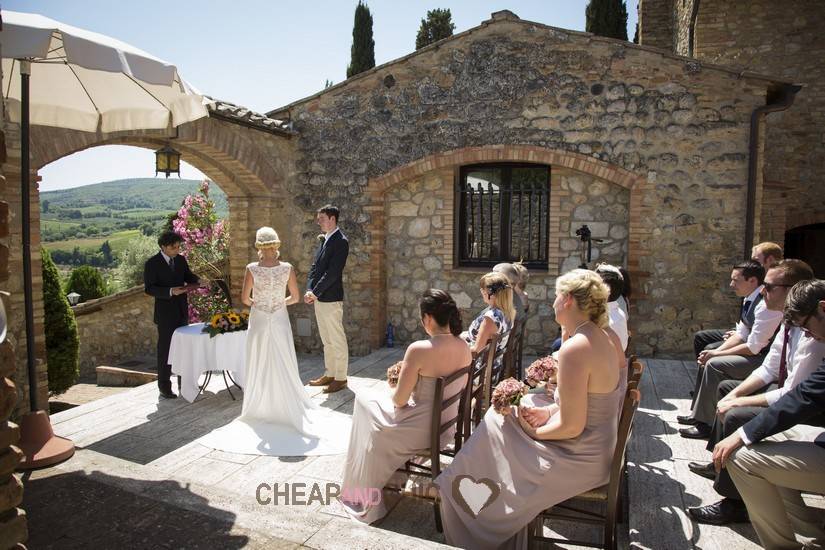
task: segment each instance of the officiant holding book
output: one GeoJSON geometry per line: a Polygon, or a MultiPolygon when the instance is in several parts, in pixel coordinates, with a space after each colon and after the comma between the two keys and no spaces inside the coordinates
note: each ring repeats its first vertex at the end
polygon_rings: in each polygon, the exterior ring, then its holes
{"type": "Polygon", "coordinates": [[[172,399],[178,397],[172,390],[170,377],[172,368],[168,363],[168,357],[172,336],[176,329],[188,325],[188,305],[187,292],[199,287],[199,279],[190,269],[185,257],[179,255],[182,238],[176,232],[166,231],[158,239],[160,251],[145,262],[144,281],[145,293],[154,297],[154,322],[157,326],[158,333],[157,346],[157,363],[159,392],[162,397],[172,399]]]}

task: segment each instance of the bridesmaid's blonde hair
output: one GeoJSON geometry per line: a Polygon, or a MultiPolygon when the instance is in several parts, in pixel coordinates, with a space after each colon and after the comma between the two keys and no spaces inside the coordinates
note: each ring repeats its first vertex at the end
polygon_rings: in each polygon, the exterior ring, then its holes
{"type": "Polygon", "coordinates": [[[279,249],[281,242],[277,233],[273,228],[265,226],[258,229],[256,233],[256,240],[254,245],[258,252],[259,259],[262,259],[262,249],[275,249],[276,253],[276,258],[280,257],[279,249]]]}
{"type": "Polygon", "coordinates": [[[598,274],[593,271],[582,269],[575,269],[557,278],[555,287],[557,294],[562,293],[573,297],[578,308],[588,316],[598,327],[604,328],[608,326],[607,301],[609,294],[609,289],[598,274]]]}
{"type": "Polygon", "coordinates": [[[493,296],[495,307],[501,309],[507,319],[512,323],[515,318],[516,313],[513,304],[513,290],[509,280],[505,274],[496,272],[491,272],[482,276],[480,280],[480,286],[489,294],[493,296]]]}

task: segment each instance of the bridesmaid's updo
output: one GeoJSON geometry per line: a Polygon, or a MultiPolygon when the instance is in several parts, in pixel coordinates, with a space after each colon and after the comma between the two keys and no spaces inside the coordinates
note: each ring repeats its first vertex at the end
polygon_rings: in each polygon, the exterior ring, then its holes
{"type": "Polygon", "coordinates": [[[448,292],[438,289],[429,289],[423,293],[419,303],[420,313],[422,319],[425,314],[431,315],[439,326],[448,326],[451,333],[455,336],[459,336],[462,330],[462,322],[460,313],[455,302],[448,292]]]}
{"type": "Polygon", "coordinates": [[[573,297],[578,308],[589,317],[589,319],[600,327],[604,328],[608,326],[607,301],[609,294],[609,288],[602,280],[600,276],[593,271],[582,269],[575,269],[557,278],[556,283],[556,293],[566,294],[573,297]]]}

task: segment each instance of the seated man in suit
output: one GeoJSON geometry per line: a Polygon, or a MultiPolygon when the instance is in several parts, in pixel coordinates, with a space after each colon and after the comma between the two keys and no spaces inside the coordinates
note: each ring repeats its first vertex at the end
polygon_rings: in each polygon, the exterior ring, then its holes
{"type": "Polygon", "coordinates": [[[783,259],[783,252],[781,247],[775,243],[766,241],[755,245],[752,249],[752,260],[756,261],[764,267],[766,271],[783,259]]]}
{"type": "Polygon", "coordinates": [[[188,305],[187,292],[199,283],[199,278],[191,272],[185,257],[179,255],[182,239],[180,235],[171,231],[166,231],[158,239],[160,251],[145,262],[144,273],[145,293],[154,297],[154,322],[157,326],[158,335],[157,350],[158,387],[161,396],[165,398],[177,398],[176,394],[172,392],[170,376],[172,367],[168,364],[169,349],[174,331],[178,328],[188,324],[188,305]]]}
{"type": "Polygon", "coordinates": [[[677,417],[678,422],[692,426],[678,430],[682,437],[700,439],[709,437],[716,410],[718,384],[725,380],[743,380],[762,363],[781,320],[782,312],[768,310],[761,292],[765,273],[764,268],[757,262],[749,260],[736,265],[732,271],[730,286],[738,296],[744,298],[739,320],[732,335],[715,349],[706,349],[698,355],[699,370],[696,381],[691,415],[677,417]]]}
{"type": "MultiPolygon", "coordinates": [[[[767,549],[803,548],[795,533],[811,548],[825,545],[822,513],[805,505],[800,495],[802,491],[825,494],[825,430],[822,423],[822,413],[825,408],[825,362],[816,371],[780,399],[715,446],[713,456],[715,468],[727,468],[747,507],[751,520],[763,546],[767,549]],[[766,442],[762,440],[779,433],[766,442]]],[[[813,338],[825,342],[825,280],[801,282],[790,291],[785,312],[785,322],[798,326],[813,338]]]]}
{"type": "MultiPolygon", "coordinates": [[[[768,355],[762,365],[743,381],[725,380],[719,386],[717,411],[707,449],[712,451],[716,443],[737,430],[787,393],[819,367],[825,357],[825,344],[807,335],[798,327],[783,323],[768,355]]],[[[740,496],[726,470],[716,473],[713,463],[691,462],[687,464],[691,471],[701,476],[714,480],[714,489],[725,498],[713,504],[689,509],[691,516],[701,523],[722,524],[747,521],[747,513],[740,496]]],[[[776,269],[770,269],[766,277],[763,291],[768,309],[777,310],[784,308],[790,288],[776,284],[780,277],[776,269]]],[[[811,275],[806,281],[812,280],[812,274],[804,262],[799,261],[800,275],[811,275]]]]}

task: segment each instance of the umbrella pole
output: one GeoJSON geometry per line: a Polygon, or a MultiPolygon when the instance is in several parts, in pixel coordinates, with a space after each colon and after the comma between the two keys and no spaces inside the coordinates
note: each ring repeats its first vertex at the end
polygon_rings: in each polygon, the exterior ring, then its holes
{"type": "Polygon", "coordinates": [[[69,458],[74,454],[74,446],[71,441],[54,435],[47,413],[38,407],[38,388],[36,368],[31,255],[31,209],[29,172],[30,168],[30,149],[29,92],[30,64],[29,60],[20,60],[21,80],[21,199],[22,241],[27,361],[27,368],[29,384],[30,412],[22,416],[19,446],[24,456],[17,469],[26,470],[53,465],[69,458]]]}

